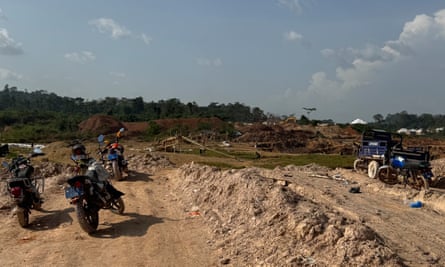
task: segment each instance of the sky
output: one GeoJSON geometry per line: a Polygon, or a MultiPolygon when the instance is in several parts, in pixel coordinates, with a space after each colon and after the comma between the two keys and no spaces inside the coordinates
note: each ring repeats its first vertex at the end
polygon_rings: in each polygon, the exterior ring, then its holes
{"type": "Polygon", "coordinates": [[[225,104],[238,102],[252,107],[258,107],[266,113],[280,116],[305,115],[312,119],[328,119],[343,123],[359,118],[372,122],[375,114],[387,115],[405,111],[411,114],[445,114],[445,0],[339,0],[148,0],[144,1],[92,0],[65,1],[61,0],[0,0],[0,90],[7,84],[28,91],[44,90],[61,96],[78,97],[90,100],[108,97],[129,98],[142,97],[147,102],[178,98],[182,103],[194,102],[203,107],[213,103],[225,104]],[[306,108],[316,109],[307,114],[306,108]]]}

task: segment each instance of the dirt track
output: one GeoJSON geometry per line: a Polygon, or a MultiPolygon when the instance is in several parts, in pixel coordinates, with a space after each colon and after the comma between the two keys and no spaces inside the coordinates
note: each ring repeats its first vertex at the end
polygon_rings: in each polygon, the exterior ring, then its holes
{"type": "MultiPolygon", "coordinates": [[[[125,193],[126,212],[122,217],[105,210],[100,212],[100,225],[96,234],[89,236],[80,229],[73,208],[64,197],[64,191],[58,183],[61,177],[49,178],[42,212],[36,211],[30,215],[31,227],[22,230],[7,208],[0,210],[0,261],[2,266],[215,266],[223,265],[238,266],[445,266],[445,234],[443,227],[445,208],[444,196],[440,190],[433,190],[427,194],[399,186],[387,186],[378,181],[345,169],[331,170],[315,166],[296,167],[292,166],[271,170],[253,168],[226,171],[194,164],[188,164],[175,168],[151,168],[138,166],[128,180],[114,183],[116,187],[125,193]],[[419,199],[426,205],[419,209],[410,208],[408,202],[419,199]],[[356,194],[348,192],[352,186],[360,186],[361,193],[356,194]]],[[[0,198],[4,204],[5,195],[0,198]]]]}
{"type": "Polygon", "coordinates": [[[127,208],[123,216],[117,215],[105,210],[100,211],[100,224],[97,233],[91,236],[83,232],[77,222],[74,209],[67,201],[61,188],[54,187],[46,191],[44,195],[46,200],[43,212],[35,211],[30,216],[31,225],[28,230],[20,228],[15,217],[11,217],[7,212],[3,210],[0,220],[1,227],[0,232],[0,260],[3,266],[210,266],[215,265],[215,258],[208,249],[206,235],[202,228],[202,217],[192,217],[178,206],[177,199],[169,190],[168,181],[162,171],[152,176],[147,174],[138,173],[124,181],[115,183],[116,187],[125,193],[124,200],[127,208]]]}

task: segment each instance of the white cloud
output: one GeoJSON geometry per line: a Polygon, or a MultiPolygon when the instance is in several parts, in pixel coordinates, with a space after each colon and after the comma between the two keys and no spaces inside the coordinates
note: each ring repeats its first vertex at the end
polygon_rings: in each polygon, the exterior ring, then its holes
{"type": "Polygon", "coordinates": [[[439,35],[443,38],[445,38],[445,9],[443,10],[441,10],[435,13],[435,21],[439,27],[439,35]]]}
{"type": "Polygon", "coordinates": [[[121,72],[110,72],[109,74],[114,77],[121,78],[126,78],[126,74],[121,72]]]}
{"type": "Polygon", "coordinates": [[[79,52],[74,52],[65,54],[64,56],[67,60],[77,63],[85,64],[84,63],[95,61],[96,57],[92,52],[88,51],[83,51],[79,52]]]}
{"type": "Polygon", "coordinates": [[[318,72],[314,74],[313,73],[308,89],[307,89],[309,94],[313,96],[320,97],[324,96],[335,97],[339,95],[335,92],[337,92],[339,87],[340,87],[340,83],[338,81],[330,80],[327,77],[326,73],[322,72],[318,72]]]}
{"type": "Polygon", "coordinates": [[[379,48],[378,46],[367,44],[363,49],[357,49],[349,47],[336,50],[330,49],[324,49],[319,52],[326,58],[332,59],[336,61],[338,65],[345,66],[351,66],[354,60],[358,58],[372,61],[376,60],[393,58],[391,57],[395,56],[389,50],[385,50],[385,48],[379,48]]]}
{"type": "Polygon", "coordinates": [[[2,9],[0,7],[0,20],[3,20],[1,19],[6,20],[7,18],[2,9]]]}
{"type": "Polygon", "coordinates": [[[95,26],[97,30],[101,33],[108,34],[110,34],[110,37],[114,39],[120,39],[126,37],[131,37],[133,38],[142,40],[146,45],[150,45],[153,39],[149,36],[144,33],[140,34],[141,35],[134,34],[123,26],[117,23],[112,19],[108,18],[100,18],[98,19],[91,20],[90,19],[89,24],[95,26]]]}
{"type": "Polygon", "coordinates": [[[324,57],[331,58],[329,57],[334,57],[336,54],[335,50],[331,49],[323,49],[322,51],[321,49],[321,53],[324,57]]]}
{"type": "Polygon", "coordinates": [[[0,69],[0,80],[12,80],[17,81],[22,79],[23,77],[23,75],[19,74],[7,69],[1,68],[0,69]]]}
{"type": "Polygon", "coordinates": [[[146,45],[150,45],[152,41],[152,38],[143,33],[143,34],[140,35],[140,38],[146,45]]]}
{"type": "Polygon", "coordinates": [[[305,90],[294,90],[293,94],[283,92],[282,101],[294,105],[313,105],[327,110],[326,116],[345,116],[353,110],[362,112],[362,116],[388,112],[395,109],[397,113],[407,109],[408,104],[411,112],[425,112],[434,114],[434,110],[443,110],[441,100],[445,95],[442,90],[445,79],[443,72],[443,57],[439,56],[445,52],[445,9],[437,12],[431,16],[422,14],[417,16],[411,21],[406,22],[397,40],[389,40],[380,46],[368,44],[363,49],[347,48],[337,50],[329,49],[322,49],[321,53],[324,57],[337,59],[341,62],[330,76],[328,71],[321,71],[313,74],[305,90]]]}
{"type": "MultiPolygon", "coordinates": [[[[392,65],[397,65],[402,59],[411,60],[424,60],[418,57],[428,52],[428,47],[435,46],[441,33],[445,31],[445,23],[443,23],[445,15],[445,10],[436,13],[436,17],[430,17],[426,15],[417,15],[414,20],[406,23],[398,39],[386,42],[384,46],[379,49],[378,47],[369,45],[362,49],[357,49],[349,48],[339,52],[349,59],[351,66],[347,68],[338,67],[336,73],[335,81],[339,82],[338,87],[346,89],[354,89],[365,84],[369,84],[368,80],[376,73],[392,65]]],[[[332,55],[334,50],[326,49],[322,51],[322,55],[332,55]]],[[[445,46],[445,36],[443,36],[440,44],[445,46]]]]}
{"type": "Polygon", "coordinates": [[[94,26],[102,33],[110,34],[113,39],[118,39],[132,35],[131,34],[131,32],[124,27],[115,22],[113,19],[105,18],[98,18],[100,19],[96,19],[89,21],[89,24],[94,26]]]}
{"type": "Polygon", "coordinates": [[[418,42],[430,39],[432,33],[436,31],[435,27],[435,23],[432,17],[423,14],[421,15],[417,15],[414,20],[406,23],[402,32],[399,37],[398,43],[410,46],[410,45],[414,45],[418,42]],[[421,40],[426,37],[428,39],[421,40]]]}
{"type": "Polygon", "coordinates": [[[300,34],[294,31],[289,31],[284,34],[284,38],[289,41],[297,41],[295,42],[302,40],[303,38],[304,37],[300,34]]]}
{"type": "Polygon", "coordinates": [[[299,0],[277,0],[277,3],[281,6],[283,6],[287,8],[293,12],[299,14],[302,12],[302,8],[301,1],[299,0]]]}
{"type": "Polygon", "coordinates": [[[202,58],[198,58],[196,61],[198,65],[205,66],[219,67],[220,66],[223,64],[221,59],[220,58],[212,59],[202,58]]]}
{"type": "Polygon", "coordinates": [[[7,55],[14,55],[23,54],[22,44],[17,42],[9,36],[8,32],[5,28],[0,28],[0,54],[7,55]]]}

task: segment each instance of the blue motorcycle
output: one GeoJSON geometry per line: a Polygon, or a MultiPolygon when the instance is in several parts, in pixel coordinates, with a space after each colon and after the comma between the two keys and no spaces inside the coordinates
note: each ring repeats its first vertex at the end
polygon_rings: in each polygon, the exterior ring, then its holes
{"type": "Polygon", "coordinates": [[[433,174],[430,162],[430,156],[429,151],[422,148],[410,148],[406,149],[394,149],[391,153],[389,164],[379,167],[377,175],[379,180],[387,184],[393,185],[399,183],[410,186],[418,190],[424,189],[426,192],[433,183],[433,174]]]}

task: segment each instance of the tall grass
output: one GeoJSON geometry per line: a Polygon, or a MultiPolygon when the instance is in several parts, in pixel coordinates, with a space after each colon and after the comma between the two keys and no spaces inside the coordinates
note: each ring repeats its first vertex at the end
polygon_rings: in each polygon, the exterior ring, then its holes
{"type": "Polygon", "coordinates": [[[213,151],[207,151],[198,157],[199,153],[193,150],[187,152],[190,156],[197,157],[195,162],[225,169],[237,169],[252,166],[272,169],[279,166],[283,167],[289,165],[301,166],[311,164],[315,164],[332,168],[351,168],[356,157],[352,155],[326,154],[281,154],[279,153],[257,154],[253,151],[248,152],[240,151],[223,151],[224,155],[213,151]]]}

